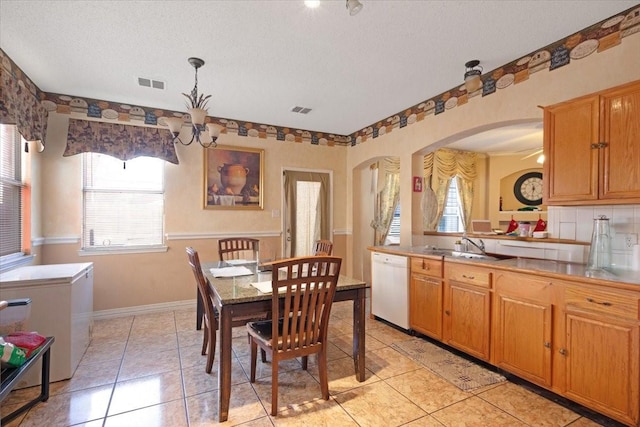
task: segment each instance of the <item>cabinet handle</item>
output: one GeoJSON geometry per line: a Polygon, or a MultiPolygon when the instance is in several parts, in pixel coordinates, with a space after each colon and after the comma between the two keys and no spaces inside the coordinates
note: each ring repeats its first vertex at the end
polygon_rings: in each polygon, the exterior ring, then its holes
{"type": "Polygon", "coordinates": [[[559,353],[564,356],[567,353],[565,349],[561,348],[560,350],[559,348],[559,353]]]}
{"type": "Polygon", "coordinates": [[[466,274],[462,274],[462,277],[467,279],[474,280],[475,278],[475,276],[467,276],[466,274]]]}
{"type": "Polygon", "coordinates": [[[608,145],[609,144],[605,142],[601,142],[599,143],[598,144],[598,148],[606,148],[608,145]]]}
{"type": "Polygon", "coordinates": [[[591,145],[591,149],[596,149],[600,148],[598,143],[592,143],[591,145]]]}
{"type": "Polygon", "coordinates": [[[613,304],[609,302],[599,302],[591,298],[586,298],[586,300],[587,302],[596,304],[604,306],[612,306],[613,304]]]}
{"type": "Polygon", "coordinates": [[[450,311],[449,310],[445,310],[445,314],[448,315],[450,315],[450,311]]]}
{"type": "Polygon", "coordinates": [[[550,348],[551,346],[550,342],[544,342],[544,347],[546,348],[550,348]]]}

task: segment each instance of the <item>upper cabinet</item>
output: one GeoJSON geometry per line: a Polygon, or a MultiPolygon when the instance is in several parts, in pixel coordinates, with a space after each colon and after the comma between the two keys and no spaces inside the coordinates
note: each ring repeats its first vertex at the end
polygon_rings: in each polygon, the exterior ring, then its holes
{"type": "Polygon", "coordinates": [[[605,204],[640,203],[640,80],[625,85],[544,108],[544,151],[546,158],[544,165],[544,203],[551,205],[605,204]]]}

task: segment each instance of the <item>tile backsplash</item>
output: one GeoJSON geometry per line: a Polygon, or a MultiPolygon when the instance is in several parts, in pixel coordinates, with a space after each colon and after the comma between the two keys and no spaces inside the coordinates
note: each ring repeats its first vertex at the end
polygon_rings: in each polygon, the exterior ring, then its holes
{"type": "Polygon", "coordinates": [[[593,219],[603,215],[610,219],[610,223],[612,242],[612,262],[616,267],[627,268],[631,266],[632,245],[638,243],[638,237],[640,233],[640,205],[599,205],[594,206],[566,206],[558,207],[548,206],[548,229],[550,237],[586,242],[590,242],[593,228],[593,219]]]}
{"type": "MultiPolygon", "coordinates": [[[[484,240],[487,252],[506,255],[582,263],[587,263],[593,226],[593,219],[603,215],[610,219],[610,223],[612,242],[612,263],[615,268],[630,269],[632,265],[632,257],[633,245],[640,243],[638,239],[640,235],[640,205],[602,205],[600,206],[578,206],[548,207],[547,217],[549,237],[575,241],[581,244],[565,243],[556,243],[543,240],[530,239],[526,241],[520,240],[493,238],[484,240]]],[[[413,245],[424,245],[442,248],[453,248],[454,243],[459,237],[441,234],[437,235],[413,235],[413,245]]]]}

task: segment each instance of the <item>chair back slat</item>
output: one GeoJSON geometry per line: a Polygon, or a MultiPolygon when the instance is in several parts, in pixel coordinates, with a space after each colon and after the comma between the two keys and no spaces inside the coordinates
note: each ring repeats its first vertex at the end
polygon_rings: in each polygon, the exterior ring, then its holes
{"type": "Polygon", "coordinates": [[[273,318],[283,319],[281,325],[274,321],[272,336],[280,336],[279,351],[292,351],[300,347],[310,347],[326,341],[327,327],[331,307],[335,293],[341,264],[341,258],[326,256],[294,258],[273,263],[272,278],[272,286],[274,290],[272,297],[273,318]],[[283,297],[283,302],[280,306],[280,297],[283,297]]]}
{"type": "Polygon", "coordinates": [[[322,256],[320,255],[331,256],[332,254],[333,245],[332,241],[322,239],[324,240],[317,240],[314,245],[313,255],[317,256],[322,256]]]}
{"type": "Polygon", "coordinates": [[[221,261],[233,259],[257,259],[259,252],[259,240],[251,238],[227,238],[218,240],[219,257],[221,261]]]}

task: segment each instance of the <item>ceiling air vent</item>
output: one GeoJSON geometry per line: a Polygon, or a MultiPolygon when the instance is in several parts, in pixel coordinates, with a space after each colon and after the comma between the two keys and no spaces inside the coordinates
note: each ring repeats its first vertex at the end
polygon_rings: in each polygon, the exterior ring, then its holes
{"type": "Polygon", "coordinates": [[[303,114],[307,114],[313,110],[311,108],[296,106],[289,111],[296,113],[303,114]]]}
{"type": "Polygon", "coordinates": [[[154,80],[146,78],[138,77],[138,84],[143,87],[147,87],[157,89],[164,90],[165,88],[165,83],[162,81],[154,80]]]}

